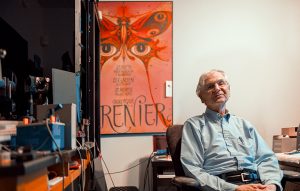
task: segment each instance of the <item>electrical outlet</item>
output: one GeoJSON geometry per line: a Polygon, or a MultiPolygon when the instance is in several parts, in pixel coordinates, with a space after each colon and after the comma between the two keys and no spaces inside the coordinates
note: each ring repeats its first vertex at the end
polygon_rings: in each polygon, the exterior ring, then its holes
{"type": "Polygon", "coordinates": [[[165,85],[166,85],[165,89],[166,87],[166,97],[172,97],[172,81],[168,81],[170,80],[166,81],[165,85]]]}

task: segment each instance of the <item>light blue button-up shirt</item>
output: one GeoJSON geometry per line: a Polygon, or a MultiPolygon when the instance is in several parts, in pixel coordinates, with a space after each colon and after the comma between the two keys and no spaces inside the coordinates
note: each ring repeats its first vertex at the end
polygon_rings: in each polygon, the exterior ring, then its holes
{"type": "Polygon", "coordinates": [[[229,113],[223,116],[207,108],[204,114],[190,118],[185,122],[182,135],[181,156],[181,161],[186,175],[197,179],[204,190],[212,190],[233,191],[236,189],[237,185],[229,183],[214,175],[218,175],[223,173],[247,169],[253,170],[257,171],[263,184],[277,184],[282,191],[282,188],[280,183],[282,178],[282,172],[279,167],[278,161],[275,155],[255,129],[252,124],[245,120],[229,113]]]}

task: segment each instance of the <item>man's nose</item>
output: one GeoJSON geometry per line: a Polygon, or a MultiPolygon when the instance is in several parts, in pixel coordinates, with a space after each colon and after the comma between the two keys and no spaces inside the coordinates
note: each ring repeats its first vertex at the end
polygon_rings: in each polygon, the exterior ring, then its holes
{"type": "Polygon", "coordinates": [[[214,88],[212,89],[216,90],[220,90],[220,87],[218,83],[215,83],[214,86],[214,88]]]}

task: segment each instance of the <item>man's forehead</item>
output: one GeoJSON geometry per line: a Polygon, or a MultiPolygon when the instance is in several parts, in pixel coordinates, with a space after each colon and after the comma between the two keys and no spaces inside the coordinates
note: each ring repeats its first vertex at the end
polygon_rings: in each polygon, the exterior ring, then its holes
{"type": "Polygon", "coordinates": [[[204,79],[205,83],[213,82],[217,80],[224,79],[224,78],[223,74],[222,74],[218,72],[210,72],[212,73],[208,73],[206,76],[205,81],[204,79]]]}

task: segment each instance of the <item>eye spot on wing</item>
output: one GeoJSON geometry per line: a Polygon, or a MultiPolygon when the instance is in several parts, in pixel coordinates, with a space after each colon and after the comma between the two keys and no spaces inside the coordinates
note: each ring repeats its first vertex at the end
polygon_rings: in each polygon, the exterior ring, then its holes
{"type": "Polygon", "coordinates": [[[149,30],[148,29],[147,34],[151,36],[155,36],[160,33],[160,30],[158,28],[154,28],[149,30]]]}
{"type": "Polygon", "coordinates": [[[154,20],[157,22],[164,22],[166,19],[166,14],[162,12],[160,12],[156,13],[156,15],[154,16],[154,20]]]}
{"type": "Polygon", "coordinates": [[[117,49],[114,45],[107,43],[105,43],[101,45],[100,50],[100,55],[105,56],[110,56],[114,55],[117,51],[117,49]]]}
{"type": "Polygon", "coordinates": [[[131,52],[136,55],[139,56],[143,56],[147,54],[151,51],[151,47],[148,44],[144,43],[138,43],[134,45],[131,48],[131,52]]]}

